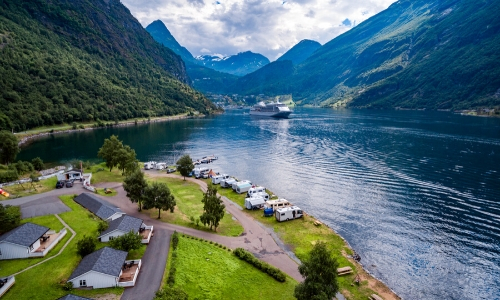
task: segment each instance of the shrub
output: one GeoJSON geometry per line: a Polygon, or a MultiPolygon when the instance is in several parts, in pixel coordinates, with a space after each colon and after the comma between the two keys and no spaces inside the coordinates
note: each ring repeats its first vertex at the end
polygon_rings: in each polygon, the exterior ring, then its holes
{"type": "Polygon", "coordinates": [[[174,231],[173,235],[172,236],[172,246],[174,250],[174,252],[177,248],[177,244],[178,246],[179,239],[177,231],[174,231]]]}
{"type": "Polygon", "coordinates": [[[179,288],[174,288],[170,286],[166,286],[156,292],[154,300],[188,300],[188,294],[183,290],[179,288]]]}
{"type": "Polygon", "coordinates": [[[257,268],[268,274],[275,279],[280,282],[285,282],[286,280],[286,275],[280,270],[266,263],[261,261],[254,257],[251,253],[247,251],[242,248],[236,248],[233,252],[237,257],[251,264],[257,268]]]}
{"type": "Polygon", "coordinates": [[[11,182],[17,180],[19,176],[17,170],[16,169],[12,170],[4,171],[0,172],[0,183],[11,182]]]}
{"type": "Polygon", "coordinates": [[[0,227],[0,234],[7,232],[19,226],[20,225],[21,217],[21,212],[20,207],[17,206],[5,205],[0,204],[0,224],[2,224],[0,227]]]}
{"type": "Polygon", "coordinates": [[[91,253],[95,251],[96,247],[96,239],[90,236],[85,235],[77,244],[77,252],[82,258],[91,253]]]}
{"type": "Polygon", "coordinates": [[[108,229],[109,225],[109,223],[105,221],[100,221],[98,225],[98,232],[101,233],[107,229],[108,229]]]}
{"type": "Polygon", "coordinates": [[[130,252],[128,251],[139,249],[142,245],[142,237],[131,230],[130,232],[121,236],[117,237],[110,241],[110,246],[116,249],[125,251],[130,252]]]}
{"type": "Polygon", "coordinates": [[[71,125],[73,130],[76,130],[77,129],[77,125],[76,122],[73,122],[71,125]]]}
{"type": "Polygon", "coordinates": [[[80,129],[84,129],[85,128],[84,125],[81,124],[77,127],[80,129]]]}
{"type": "Polygon", "coordinates": [[[73,283],[70,281],[66,282],[63,286],[63,290],[70,291],[73,289],[73,283]]]}

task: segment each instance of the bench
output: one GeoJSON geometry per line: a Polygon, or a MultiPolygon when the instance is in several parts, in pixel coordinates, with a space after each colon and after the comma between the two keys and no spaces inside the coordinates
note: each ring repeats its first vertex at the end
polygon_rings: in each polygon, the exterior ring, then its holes
{"type": "Polygon", "coordinates": [[[340,276],[352,273],[353,272],[352,268],[347,266],[347,267],[338,268],[337,270],[338,276],[340,276]]]}
{"type": "Polygon", "coordinates": [[[373,294],[368,298],[371,300],[383,300],[383,298],[375,294],[373,294]]]}

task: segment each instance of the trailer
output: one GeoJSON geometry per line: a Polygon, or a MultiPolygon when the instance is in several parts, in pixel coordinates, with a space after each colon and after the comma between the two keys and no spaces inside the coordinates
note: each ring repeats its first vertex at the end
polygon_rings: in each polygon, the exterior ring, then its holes
{"type": "Polygon", "coordinates": [[[161,170],[166,169],[167,165],[166,163],[156,163],[155,168],[157,170],[161,170]]]}
{"type": "Polygon", "coordinates": [[[151,161],[144,163],[144,169],[147,170],[154,169],[156,165],[156,162],[152,161],[151,161]]]}
{"type": "Polygon", "coordinates": [[[265,199],[265,201],[268,201],[270,198],[269,194],[268,194],[265,192],[260,192],[258,193],[253,193],[249,196],[247,197],[251,198],[258,197],[256,198],[260,197],[265,199]]]}
{"type": "Polygon", "coordinates": [[[250,209],[248,210],[258,209],[262,208],[266,202],[264,198],[255,197],[253,198],[246,198],[245,201],[245,208],[250,209]]]}
{"type": "Polygon", "coordinates": [[[226,180],[230,178],[229,175],[225,174],[221,174],[223,175],[219,175],[212,177],[212,184],[220,184],[222,180],[226,180]]]}
{"type": "Polygon", "coordinates": [[[239,194],[245,193],[250,189],[252,185],[249,183],[241,183],[243,184],[238,184],[235,191],[239,194]]]}
{"type": "Polygon", "coordinates": [[[268,208],[274,209],[272,210],[274,211],[278,210],[277,209],[286,207],[291,206],[291,204],[288,200],[284,199],[276,199],[278,200],[273,200],[267,201],[266,206],[268,208]]]}
{"type": "Polygon", "coordinates": [[[276,210],[275,215],[277,221],[281,222],[295,219],[303,217],[303,212],[299,207],[295,206],[290,206],[288,207],[280,208],[276,210]]]}
{"type": "Polygon", "coordinates": [[[251,183],[249,180],[241,180],[243,181],[238,181],[232,184],[232,188],[235,192],[236,190],[236,189],[239,184],[243,184],[246,183],[250,184],[250,188],[252,184],[251,183]]]}
{"type": "Polygon", "coordinates": [[[265,192],[265,187],[259,186],[252,186],[252,188],[247,192],[247,196],[252,196],[252,194],[260,193],[265,192]]]}
{"type": "Polygon", "coordinates": [[[208,172],[209,172],[210,169],[206,167],[202,167],[198,168],[195,168],[194,170],[194,174],[195,178],[199,178],[203,176],[203,173],[208,172]]]}
{"type": "Polygon", "coordinates": [[[221,180],[220,185],[223,188],[228,188],[233,186],[231,185],[237,181],[233,178],[229,178],[225,180],[221,180]]]}

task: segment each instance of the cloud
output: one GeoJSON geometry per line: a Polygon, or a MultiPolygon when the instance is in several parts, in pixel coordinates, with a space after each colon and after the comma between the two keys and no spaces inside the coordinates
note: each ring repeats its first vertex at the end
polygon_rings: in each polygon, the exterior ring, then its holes
{"type": "Polygon", "coordinates": [[[205,53],[203,54],[208,53],[212,53],[212,51],[206,48],[202,48],[200,51],[200,53],[205,53]]]}
{"type": "Polygon", "coordinates": [[[395,0],[359,0],[355,2],[346,0],[216,0],[121,0],[141,23],[145,27],[155,20],[159,19],[163,21],[174,37],[194,55],[207,54],[208,48],[214,53],[225,53],[230,55],[246,51],[261,53],[272,60],[276,58],[278,54],[285,52],[303,39],[312,39],[324,44],[340,34],[350,29],[350,26],[337,26],[347,19],[352,24],[358,24],[389,6],[395,0]]]}

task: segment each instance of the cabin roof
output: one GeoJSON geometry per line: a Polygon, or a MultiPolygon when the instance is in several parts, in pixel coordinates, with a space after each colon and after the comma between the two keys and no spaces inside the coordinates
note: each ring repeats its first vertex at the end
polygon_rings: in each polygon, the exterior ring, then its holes
{"type": "Polygon", "coordinates": [[[126,259],[128,253],[125,251],[118,250],[108,247],[104,247],[84,257],[69,278],[69,280],[73,279],[82,275],[90,271],[94,271],[105,274],[117,277],[119,276],[124,263],[126,259]]]}
{"type": "Polygon", "coordinates": [[[0,242],[4,241],[10,243],[28,247],[34,243],[41,237],[50,229],[46,227],[28,222],[0,236],[0,242]]]}
{"type": "Polygon", "coordinates": [[[103,236],[107,234],[116,230],[119,230],[127,233],[131,231],[137,233],[143,223],[143,220],[141,219],[126,215],[122,216],[109,222],[109,228],[102,232],[100,236],[103,236]]]}
{"type": "Polygon", "coordinates": [[[105,220],[117,213],[123,213],[119,208],[113,205],[93,194],[89,193],[82,193],[73,200],[78,203],[102,219],[105,220]]]}

